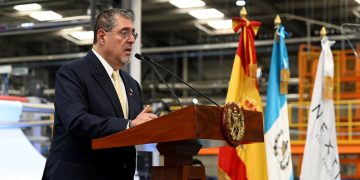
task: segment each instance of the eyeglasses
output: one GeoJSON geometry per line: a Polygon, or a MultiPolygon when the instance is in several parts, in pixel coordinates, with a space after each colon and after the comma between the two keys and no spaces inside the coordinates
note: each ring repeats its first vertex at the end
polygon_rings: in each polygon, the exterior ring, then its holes
{"type": "Polygon", "coordinates": [[[106,32],[112,32],[116,33],[123,38],[129,38],[131,34],[133,36],[135,40],[136,40],[138,36],[138,32],[137,34],[134,29],[124,28],[119,31],[107,31],[103,30],[106,32]]]}

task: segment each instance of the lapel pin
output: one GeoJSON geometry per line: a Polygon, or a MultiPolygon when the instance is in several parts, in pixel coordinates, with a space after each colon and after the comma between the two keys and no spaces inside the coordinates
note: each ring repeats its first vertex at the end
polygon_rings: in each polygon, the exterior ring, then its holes
{"type": "Polygon", "coordinates": [[[129,95],[132,96],[133,94],[133,90],[131,88],[129,89],[130,91],[129,95]]]}

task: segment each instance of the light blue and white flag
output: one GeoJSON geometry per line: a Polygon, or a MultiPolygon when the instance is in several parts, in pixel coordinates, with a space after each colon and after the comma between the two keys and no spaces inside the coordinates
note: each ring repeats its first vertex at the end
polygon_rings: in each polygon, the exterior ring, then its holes
{"type": "Polygon", "coordinates": [[[323,99],[324,91],[325,77],[333,78],[334,74],[334,65],[332,53],[330,48],[336,41],[329,41],[327,37],[324,37],[321,41],[322,50],[319,58],[314,86],[309,113],[306,142],[302,164],[300,179],[305,180],[313,179],[320,180],[326,180],[333,179],[340,180],[340,163],[338,153],[336,134],[334,104],[332,99],[323,99]]]}
{"type": "Polygon", "coordinates": [[[286,94],[280,94],[280,71],[283,69],[289,69],[289,64],[286,46],[284,41],[286,33],[283,26],[280,26],[276,33],[279,35],[279,41],[275,40],[274,41],[271,61],[267,93],[267,98],[265,112],[265,125],[264,129],[265,135],[265,141],[268,172],[268,180],[293,180],[293,175],[291,153],[290,143],[289,128],[286,94]]]}

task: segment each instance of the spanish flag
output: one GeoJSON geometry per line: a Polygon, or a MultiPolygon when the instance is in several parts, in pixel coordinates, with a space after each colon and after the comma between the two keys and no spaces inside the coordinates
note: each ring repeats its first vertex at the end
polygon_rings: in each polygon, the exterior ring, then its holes
{"type": "MultiPolygon", "coordinates": [[[[248,21],[246,18],[246,10],[243,8],[241,13],[243,18],[233,18],[232,21],[234,32],[240,32],[240,36],[232,70],[229,86],[227,94],[226,102],[230,102],[232,101],[240,104],[243,109],[258,111],[262,112],[263,108],[260,96],[258,90],[258,86],[256,77],[257,69],[257,64],[256,53],[254,43],[254,38],[261,23],[254,21],[248,21]]],[[[266,180],[267,178],[266,156],[264,143],[254,143],[253,144],[239,145],[236,149],[227,146],[220,148],[218,156],[218,180],[238,180],[242,179],[257,180],[266,180]]]]}

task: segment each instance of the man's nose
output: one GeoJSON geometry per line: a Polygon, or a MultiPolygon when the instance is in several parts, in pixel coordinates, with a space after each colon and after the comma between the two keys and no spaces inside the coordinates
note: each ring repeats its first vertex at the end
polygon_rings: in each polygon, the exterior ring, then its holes
{"type": "Polygon", "coordinates": [[[136,39],[134,34],[130,34],[130,36],[128,38],[128,42],[134,43],[136,39]]]}

